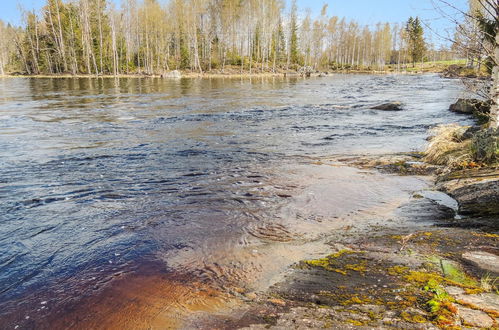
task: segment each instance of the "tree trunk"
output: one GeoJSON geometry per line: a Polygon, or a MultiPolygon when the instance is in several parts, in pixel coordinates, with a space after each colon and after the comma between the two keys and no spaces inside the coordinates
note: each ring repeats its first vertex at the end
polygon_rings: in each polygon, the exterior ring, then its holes
{"type": "Polygon", "coordinates": [[[499,126],[499,62],[499,33],[496,34],[494,55],[495,59],[495,65],[493,69],[492,76],[491,99],[493,103],[492,103],[490,115],[491,117],[490,123],[490,127],[497,129],[499,126]]]}
{"type": "Polygon", "coordinates": [[[67,66],[66,55],[65,46],[64,42],[63,35],[61,20],[59,5],[58,1],[55,1],[56,5],[57,16],[58,22],[59,38],[59,42],[61,50],[62,59],[63,63],[63,71],[67,71],[67,66]]]}

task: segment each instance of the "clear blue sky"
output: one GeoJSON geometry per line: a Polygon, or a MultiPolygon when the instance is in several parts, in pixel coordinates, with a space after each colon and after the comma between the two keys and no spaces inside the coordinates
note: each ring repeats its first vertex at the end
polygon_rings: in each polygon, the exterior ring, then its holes
{"type": "MultiPolygon", "coordinates": [[[[418,16],[422,19],[424,23],[429,25],[431,29],[426,29],[426,38],[438,45],[447,44],[447,41],[438,37],[438,35],[445,36],[453,35],[454,29],[454,24],[447,18],[443,16],[441,10],[452,17],[458,18],[456,9],[447,7],[437,0],[324,0],[297,0],[298,8],[303,11],[306,8],[311,9],[313,15],[318,15],[324,4],[328,4],[328,15],[333,16],[344,17],[348,19],[353,19],[363,25],[374,25],[379,22],[400,23],[404,23],[411,16],[418,16]],[[441,11],[434,9],[438,7],[441,11]]],[[[467,11],[468,0],[448,0],[449,3],[463,11],[467,11]]]]}
{"type": "MultiPolygon", "coordinates": [[[[432,29],[442,34],[452,29],[452,24],[439,13],[435,11],[433,3],[438,3],[438,0],[297,0],[299,9],[303,12],[306,8],[310,8],[315,16],[318,14],[324,3],[329,4],[328,14],[355,20],[364,25],[370,25],[379,22],[389,22],[393,23],[406,21],[409,16],[419,16],[426,22],[431,25],[432,29]]],[[[41,8],[46,1],[44,0],[0,0],[0,19],[15,24],[19,24],[20,20],[18,7],[19,5],[28,10],[41,8]]],[[[467,8],[467,0],[449,0],[452,4],[464,10],[467,8]]],[[[454,11],[448,8],[443,8],[450,13],[454,15],[454,11]]],[[[443,43],[435,38],[434,42],[438,44],[443,43]]],[[[118,3],[120,0],[113,0],[118,3]]]]}

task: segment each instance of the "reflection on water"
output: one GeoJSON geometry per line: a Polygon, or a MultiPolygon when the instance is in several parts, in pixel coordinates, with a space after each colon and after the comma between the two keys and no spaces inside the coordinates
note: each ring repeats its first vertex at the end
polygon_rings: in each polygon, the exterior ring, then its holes
{"type": "Polygon", "coordinates": [[[62,301],[102,287],[112,278],[134,270],[138,264],[161,261],[167,271],[182,270],[201,280],[223,282],[240,278],[244,272],[257,272],[261,264],[245,269],[242,262],[227,275],[228,266],[217,268],[224,255],[241,247],[240,257],[251,263],[256,254],[243,248],[267,242],[290,242],[305,238],[319,221],[328,221],[374,207],[400,191],[409,183],[369,176],[351,170],[321,170],[337,189],[309,189],[303,197],[297,197],[310,183],[301,179],[305,172],[299,165],[313,158],[337,154],[375,153],[416,150],[422,146],[427,129],[435,124],[467,120],[445,110],[461,92],[458,83],[433,76],[388,76],[338,75],[322,79],[290,80],[275,78],[243,79],[182,79],[177,81],[157,79],[1,79],[0,85],[0,308],[5,315],[19,308],[19,299],[30,304],[49,285],[51,299],[62,301]],[[368,109],[373,105],[388,101],[403,101],[407,108],[401,112],[382,112],[368,109]],[[320,208],[326,201],[331,204],[318,218],[305,215],[307,208],[320,208]],[[294,201],[295,208],[286,208],[290,200],[294,201]]]}

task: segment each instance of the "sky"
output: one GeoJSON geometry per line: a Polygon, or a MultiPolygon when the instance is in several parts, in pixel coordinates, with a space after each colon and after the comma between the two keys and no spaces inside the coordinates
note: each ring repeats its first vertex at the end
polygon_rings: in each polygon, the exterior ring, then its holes
{"type": "MultiPolygon", "coordinates": [[[[411,16],[419,16],[436,33],[444,36],[453,31],[453,26],[447,18],[443,18],[441,14],[434,9],[434,5],[438,4],[439,0],[297,0],[297,2],[300,12],[304,13],[306,8],[310,9],[313,15],[319,14],[323,4],[328,4],[328,12],[329,16],[337,16],[355,20],[362,25],[373,25],[379,22],[402,23],[406,21],[411,16]]],[[[19,5],[28,10],[41,8],[47,0],[0,0],[0,20],[14,24],[20,24],[19,5]]],[[[463,10],[466,10],[468,0],[449,0],[453,5],[463,10]]],[[[435,33],[427,32],[427,36],[431,42],[438,44],[445,44],[444,40],[439,40],[435,33]]],[[[444,10],[452,15],[455,15],[455,10],[443,7],[444,10]]],[[[118,3],[120,0],[112,0],[118,3]]]]}
{"type": "MultiPolygon", "coordinates": [[[[301,11],[309,7],[313,15],[319,15],[323,5],[328,4],[328,15],[342,17],[355,20],[362,25],[368,25],[373,26],[380,22],[398,23],[401,24],[405,23],[410,16],[416,16],[420,17],[425,25],[426,35],[427,41],[433,42],[437,45],[443,45],[447,44],[445,37],[453,35],[455,26],[448,18],[443,16],[442,11],[454,18],[459,12],[455,9],[447,6],[437,0],[329,0],[325,1],[321,0],[297,0],[297,4],[301,11]],[[436,7],[441,10],[435,10],[436,7]]],[[[451,0],[448,2],[460,10],[466,11],[468,6],[468,0],[451,0]]]]}

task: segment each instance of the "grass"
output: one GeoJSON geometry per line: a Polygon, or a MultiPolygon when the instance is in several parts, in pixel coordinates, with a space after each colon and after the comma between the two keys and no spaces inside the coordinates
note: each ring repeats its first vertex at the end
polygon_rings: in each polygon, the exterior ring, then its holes
{"type": "Polygon", "coordinates": [[[455,124],[448,125],[442,125],[438,126],[432,130],[432,137],[425,153],[424,161],[432,164],[441,165],[450,170],[472,168],[497,165],[499,161],[499,130],[487,129],[482,129],[470,136],[464,136],[469,127],[455,124]]]}
{"type": "Polygon", "coordinates": [[[431,65],[464,65],[466,64],[466,60],[464,59],[459,59],[457,60],[452,60],[438,61],[434,61],[424,62],[424,64],[431,65]]]}
{"type": "Polygon", "coordinates": [[[424,160],[427,162],[438,165],[443,165],[449,168],[458,168],[463,166],[463,164],[469,164],[472,160],[470,149],[471,141],[469,140],[463,140],[462,137],[468,127],[460,126],[456,124],[438,126],[431,131],[432,137],[426,150],[424,160]]]}
{"type": "Polygon", "coordinates": [[[489,275],[491,274],[487,274],[481,278],[480,281],[480,285],[483,290],[487,292],[495,292],[499,294],[498,290],[498,286],[497,282],[499,281],[499,277],[493,276],[489,275]]]}

